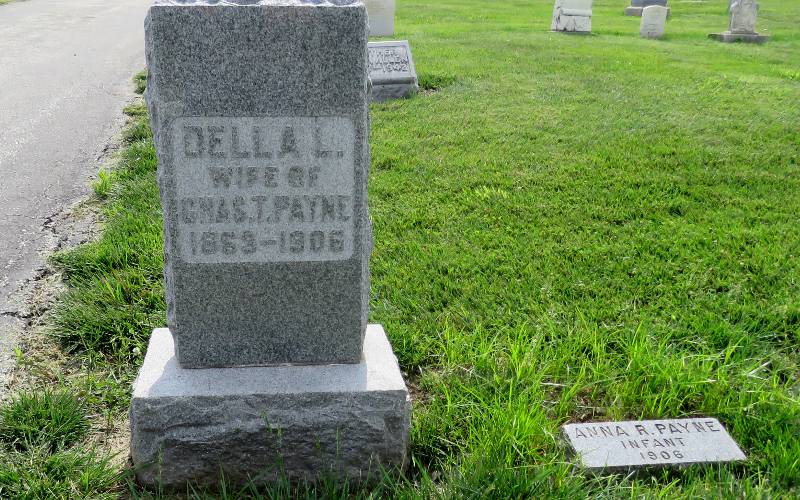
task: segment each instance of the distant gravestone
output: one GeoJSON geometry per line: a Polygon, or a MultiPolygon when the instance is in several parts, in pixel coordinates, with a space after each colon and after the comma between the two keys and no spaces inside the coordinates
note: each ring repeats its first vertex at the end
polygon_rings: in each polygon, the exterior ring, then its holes
{"type": "Polygon", "coordinates": [[[393,36],[394,34],[395,0],[364,0],[368,12],[369,26],[369,32],[370,36],[393,36]]]}
{"type": "Polygon", "coordinates": [[[564,434],[583,467],[588,469],[607,470],[660,466],[677,466],[693,464],[746,460],[746,456],[716,418],[691,418],[687,419],[632,421],[569,424],[562,427],[564,434]]]}
{"type": "Polygon", "coordinates": [[[553,14],[551,25],[551,31],[581,34],[587,34],[591,32],[592,9],[593,0],[556,0],[554,5],[553,14]]]}
{"type": "Polygon", "coordinates": [[[668,11],[666,7],[655,5],[644,7],[642,14],[640,25],[640,37],[647,38],[657,39],[662,38],[664,34],[668,11]]]}
{"type": "Polygon", "coordinates": [[[223,471],[230,480],[266,482],[281,476],[313,481],[329,474],[344,480],[361,481],[384,469],[402,468],[406,464],[411,402],[390,345],[380,325],[366,325],[372,236],[367,207],[367,184],[369,167],[367,13],[361,0],[229,0],[157,1],[150,9],[145,23],[148,66],[147,102],[152,117],[164,221],[167,328],[155,330],[134,387],[131,409],[131,456],[141,483],[183,487],[186,483],[215,484],[223,471]]]}
{"type": "Polygon", "coordinates": [[[418,83],[416,71],[408,41],[369,42],[369,74],[372,85],[372,100],[378,102],[410,96],[418,91],[418,83]]]}
{"type": "Polygon", "coordinates": [[[759,6],[755,0],[732,0],[729,7],[730,19],[728,31],[709,35],[709,37],[728,43],[738,41],[761,44],[766,42],[770,37],[758,34],[755,30],[756,23],[759,6]]]}
{"type": "Polygon", "coordinates": [[[667,0],[631,0],[631,5],[626,8],[624,12],[626,16],[635,16],[639,17],[642,16],[644,8],[651,6],[661,6],[667,8],[667,16],[669,16],[669,9],[668,5],[667,0]]]}

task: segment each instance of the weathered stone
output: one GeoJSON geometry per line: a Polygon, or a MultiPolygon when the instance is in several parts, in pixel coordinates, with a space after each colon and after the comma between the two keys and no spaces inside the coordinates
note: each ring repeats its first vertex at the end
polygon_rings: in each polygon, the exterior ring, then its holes
{"type": "Polygon", "coordinates": [[[723,42],[728,43],[739,41],[749,43],[761,44],[766,42],[770,37],[756,33],[755,28],[759,4],[753,0],[731,0],[729,7],[730,18],[729,25],[729,30],[725,32],[709,34],[709,37],[723,42]]]}
{"type": "Polygon", "coordinates": [[[745,460],[745,455],[716,418],[691,418],[686,419],[607,422],[571,424],[563,425],[563,432],[583,467],[589,469],[608,470],[663,466],[681,466],[693,464],[745,460]]]}
{"type": "Polygon", "coordinates": [[[581,33],[585,34],[591,32],[592,4],[593,0],[556,0],[554,6],[551,26],[551,30],[568,33],[581,33]]]}
{"type": "Polygon", "coordinates": [[[732,33],[745,33],[750,34],[755,33],[755,28],[759,4],[753,0],[733,0],[730,5],[729,9],[730,15],[729,31],[732,33]]]}
{"type": "Polygon", "coordinates": [[[631,16],[642,17],[643,9],[649,6],[662,6],[667,8],[667,16],[669,16],[669,9],[667,0],[631,0],[631,5],[625,9],[625,16],[631,16]]]}
{"type": "Polygon", "coordinates": [[[417,76],[409,44],[405,39],[401,41],[369,42],[369,73],[372,86],[372,100],[378,102],[405,97],[414,94],[419,90],[417,76]]]}
{"type": "Polygon", "coordinates": [[[193,370],[182,368],[175,355],[172,336],[167,328],[153,331],[145,360],[134,387],[131,411],[132,456],[139,480],[145,484],[179,487],[191,481],[204,485],[217,484],[222,470],[230,482],[240,483],[251,478],[260,483],[272,481],[282,473],[291,478],[314,480],[329,473],[340,480],[362,480],[384,468],[401,468],[406,463],[409,434],[410,398],[388,340],[380,325],[370,325],[365,336],[363,360],[357,364],[231,368],[193,370]]]}
{"type": "Polygon", "coordinates": [[[368,12],[369,24],[369,34],[372,36],[392,36],[394,33],[395,0],[365,0],[365,4],[368,12]]]}
{"type": "Polygon", "coordinates": [[[656,39],[661,38],[664,34],[668,11],[668,8],[658,5],[652,5],[644,8],[640,24],[640,36],[647,38],[651,38],[656,39]]]}
{"type": "Polygon", "coordinates": [[[365,7],[359,0],[232,0],[158,1],[150,10],[145,26],[149,74],[147,92],[159,162],[158,176],[165,223],[165,281],[168,326],[175,337],[179,362],[190,368],[305,363],[359,363],[367,317],[368,263],[372,243],[367,208],[368,142],[367,23],[365,7]]]}

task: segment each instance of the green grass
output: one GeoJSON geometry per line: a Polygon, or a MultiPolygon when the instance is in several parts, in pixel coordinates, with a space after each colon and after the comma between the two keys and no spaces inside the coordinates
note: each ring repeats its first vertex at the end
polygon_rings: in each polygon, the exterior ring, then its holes
{"type": "Polygon", "coordinates": [[[145,71],[141,71],[134,76],[135,92],[139,94],[143,94],[145,90],[146,86],[147,74],[145,71]]]}
{"type": "Polygon", "coordinates": [[[22,454],[16,453],[0,455],[0,497],[19,499],[106,499],[119,498],[118,486],[122,478],[119,472],[110,464],[109,459],[96,455],[93,451],[69,450],[54,453],[40,452],[22,454]]]}
{"type": "Polygon", "coordinates": [[[7,445],[20,449],[28,449],[38,447],[45,447],[51,450],[55,450],[67,447],[82,439],[87,433],[89,426],[86,416],[86,411],[81,401],[69,392],[44,390],[40,392],[20,393],[6,402],[0,412],[0,441],[7,445]]]}
{"type": "Polygon", "coordinates": [[[84,444],[89,428],[86,403],[78,395],[64,389],[54,390],[46,389],[21,392],[7,399],[0,410],[0,498],[31,499],[74,498],[97,499],[117,497],[123,477],[119,468],[111,464],[111,458],[106,454],[99,454],[84,444]]]}
{"type": "MultiPolygon", "coordinates": [[[[592,37],[548,33],[552,1],[417,0],[398,3],[396,37],[410,40],[424,93],[414,98],[372,106],[370,205],[376,238],[372,260],[371,321],[383,323],[415,393],[410,466],[406,478],[384,481],[373,489],[279,486],[271,490],[226,490],[226,496],[479,497],[794,497],[800,485],[800,238],[797,231],[800,208],[800,30],[800,3],[790,0],[762,0],[758,27],[773,36],[767,45],[721,44],[705,37],[727,27],[726,1],[673,2],[664,40],[639,39],[637,18],[621,16],[626,2],[595,1],[592,37]],[[747,463],[625,476],[588,476],[571,467],[557,434],[565,421],[699,416],[718,416],[749,456],[747,463]]],[[[152,328],[163,325],[162,242],[154,152],[143,106],[126,108],[133,121],[118,168],[100,178],[94,189],[104,202],[105,229],[99,241],[54,257],[70,288],[54,313],[54,334],[84,362],[93,407],[117,416],[125,411],[125,397],[152,328]]]]}

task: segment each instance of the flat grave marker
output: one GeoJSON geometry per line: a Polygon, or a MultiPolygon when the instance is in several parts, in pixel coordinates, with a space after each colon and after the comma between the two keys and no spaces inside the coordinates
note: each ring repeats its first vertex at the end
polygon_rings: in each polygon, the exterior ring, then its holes
{"type": "Polygon", "coordinates": [[[718,420],[714,418],[680,419],[607,422],[567,424],[561,428],[572,448],[579,457],[580,463],[586,469],[605,470],[624,469],[659,466],[672,466],[745,460],[746,456],[718,420]]]}

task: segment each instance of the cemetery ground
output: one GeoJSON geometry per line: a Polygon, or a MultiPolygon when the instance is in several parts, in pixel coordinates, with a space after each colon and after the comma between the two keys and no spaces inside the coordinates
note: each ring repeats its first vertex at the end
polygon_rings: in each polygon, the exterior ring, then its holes
{"type": "MultiPolygon", "coordinates": [[[[621,15],[626,2],[596,1],[592,37],[548,33],[551,1],[418,0],[398,3],[397,37],[410,39],[422,89],[416,97],[372,106],[370,205],[374,226],[370,322],[383,323],[414,394],[411,463],[404,478],[388,477],[371,487],[335,484],[232,488],[221,481],[221,492],[188,491],[190,496],[486,497],[794,497],[800,486],[800,250],[799,222],[800,4],[792,0],[762,0],[759,26],[773,36],[767,45],[721,44],[705,37],[727,26],[726,1],[674,2],[663,41],[639,39],[638,19],[621,15]],[[748,462],[628,475],[586,475],[571,465],[558,430],[566,422],[693,416],[718,417],[748,456],[748,462]]],[[[167,492],[138,491],[127,468],[125,424],[131,386],[153,327],[165,326],[160,208],[155,177],[156,161],[145,107],[138,101],[124,110],[131,118],[116,168],[101,171],[82,212],[98,212],[104,229],[96,242],[54,255],[52,282],[64,282],[64,292],[35,315],[18,359],[15,392],[0,409],[0,496],[39,497],[169,496],[167,492]]]]}

